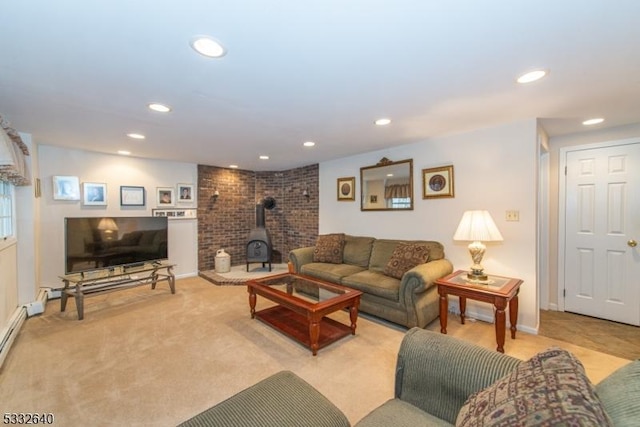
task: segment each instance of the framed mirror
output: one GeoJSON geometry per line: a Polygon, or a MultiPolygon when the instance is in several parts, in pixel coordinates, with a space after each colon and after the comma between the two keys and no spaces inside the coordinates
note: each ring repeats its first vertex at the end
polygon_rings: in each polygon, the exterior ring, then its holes
{"type": "Polygon", "coordinates": [[[413,203],[414,199],[413,190],[413,164],[412,159],[403,160],[394,162],[384,157],[378,164],[370,166],[360,168],[361,187],[361,211],[411,210],[413,210],[413,203]]]}

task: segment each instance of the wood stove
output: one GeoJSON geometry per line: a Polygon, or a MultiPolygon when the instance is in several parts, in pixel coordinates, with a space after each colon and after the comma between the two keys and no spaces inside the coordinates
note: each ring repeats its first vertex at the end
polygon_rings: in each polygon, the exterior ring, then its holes
{"type": "Polygon", "coordinates": [[[272,257],[272,245],[270,236],[265,224],[265,209],[272,210],[275,206],[275,198],[267,197],[260,203],[256,205],[256,226],[249,234],[247,246],[246,261],[247,265],[246,268],[248,273],[250,263],[262,263],[263,269],[268,262],[270,273],[272,269],[271,259],[272,257]]]}

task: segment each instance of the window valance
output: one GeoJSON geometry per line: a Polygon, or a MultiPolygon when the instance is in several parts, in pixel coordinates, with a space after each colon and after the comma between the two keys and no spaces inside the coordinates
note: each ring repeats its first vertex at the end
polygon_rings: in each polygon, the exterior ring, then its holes
{"type": "Polygon", "coordinates": [[[385,186],[385,199],[402,198],[411,198],[411,192],[410,185],[407,183],[403,184],[389,184],[385,186]]]}
{"type": "Polygon", "coordinates": [[[29,155],[28,147],[24,143],[19,135],[1,115],[0,118],[0,181],[7,181],[19,186],[30,184],[29,174],[27,164],[25,157],[29,155]]]}

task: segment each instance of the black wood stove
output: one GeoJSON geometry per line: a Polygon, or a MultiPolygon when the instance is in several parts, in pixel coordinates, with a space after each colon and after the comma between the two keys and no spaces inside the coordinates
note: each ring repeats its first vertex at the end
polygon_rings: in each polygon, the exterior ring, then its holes
{"type": "Polygon", "coordinates": [[[249,234],[247,246],[247,264],[246,268],[248,273],[250,263],[262,263],[263,269],[268,262],[270,272],[272,269],[271,261],[272,255],[272,245],[270,236],[265,224],[265,209],[271,210],[275,208],[276,202],[272,197],[267,197],[260,203],[256,205],[256,226],[249,234]]]}

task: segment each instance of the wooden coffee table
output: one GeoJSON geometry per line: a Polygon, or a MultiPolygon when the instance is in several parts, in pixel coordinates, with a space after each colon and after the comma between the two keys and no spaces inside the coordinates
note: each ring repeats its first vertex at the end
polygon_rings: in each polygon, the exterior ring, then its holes
{"type": "Polygon", "coordinates": [[[311,349],[313,356],[317,355],[318,350],[350,334],[355,335],[359,304],[362,292],[352,289],[322,281],[311,277],[287,273],[247,282],[251,318],[256,318],[311,349]],[[345,308],[349,308],[350,318],[350,326],[346,325],[325,316],[329,314],[345,308]],[[276,303],[277,305],[259,311],[255,311],[256,303],[256,295],[260,295],[267,299],[276,303]]]}

